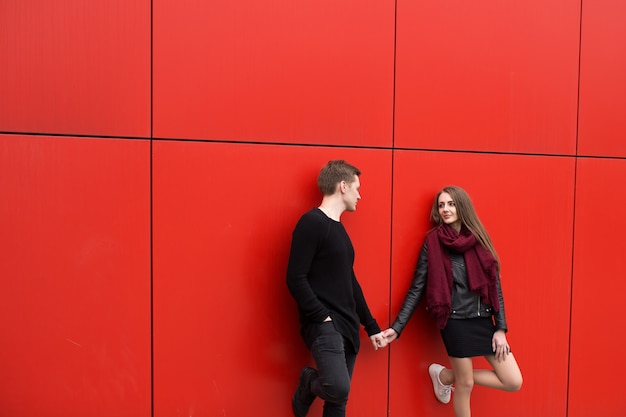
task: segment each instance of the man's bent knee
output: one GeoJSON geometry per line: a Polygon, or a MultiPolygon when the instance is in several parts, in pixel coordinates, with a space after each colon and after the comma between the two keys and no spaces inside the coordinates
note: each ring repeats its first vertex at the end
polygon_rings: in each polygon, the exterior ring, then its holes
{"type": "Polygon", "coordinates": [[[350,384],[340,383],[337,384],[324,386],[324,400],[329,402],[341,404],[347,402],[350,390],[350,384]]]}

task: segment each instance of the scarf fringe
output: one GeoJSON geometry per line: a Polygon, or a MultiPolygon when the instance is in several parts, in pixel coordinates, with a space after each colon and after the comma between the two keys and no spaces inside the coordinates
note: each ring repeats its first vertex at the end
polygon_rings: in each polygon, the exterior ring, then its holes
{"type": "Polygon", "coordinates": [[[429,305],[427,308],[428,310],[435,320],[439,328],[444,329],[451,314],[451,305],[447,304],[437,304],[435,305],[429,305]]]}

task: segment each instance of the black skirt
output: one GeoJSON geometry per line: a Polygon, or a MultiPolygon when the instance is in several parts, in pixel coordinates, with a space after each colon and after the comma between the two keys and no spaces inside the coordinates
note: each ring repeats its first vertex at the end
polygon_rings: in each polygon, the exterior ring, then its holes
{"type": "Polygon", "coordinates": [[[441,335],[449,357],[459,357],[460,358],[493,355],[492,344],[492,337],[496,330],[495,326],[491,317],[486,318],[478,317],[479,318],[461,319],[449,319],[445,328],[441,330],[441,335]]]}

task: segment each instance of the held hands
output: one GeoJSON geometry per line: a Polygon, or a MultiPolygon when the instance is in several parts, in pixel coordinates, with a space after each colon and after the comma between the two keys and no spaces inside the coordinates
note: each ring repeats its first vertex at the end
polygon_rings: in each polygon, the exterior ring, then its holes
{"type": "Polygon", "coordinates": [[[374,349],[374,350],[378,350],[379,348],[383,348],[387,346],[387,340],[383,334],[383,332],[380,332],[380,333],[370,336],[370,340],[374,349]]]}
{"type": "Polygon", "coordinates": [[[386,339],[387,344],[389,344],[396,340],[398,336],[397,332],[393,329],[392,328],[388,328],[382,332],[383,335],[386,339]]]}

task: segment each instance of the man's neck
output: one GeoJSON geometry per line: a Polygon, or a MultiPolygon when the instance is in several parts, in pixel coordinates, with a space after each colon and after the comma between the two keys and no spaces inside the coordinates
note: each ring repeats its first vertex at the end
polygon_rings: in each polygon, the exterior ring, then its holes
{"type": "Polygon", "coordinates": [[[340,218],[345,209],[342,201],[337,201],[337,199],[333,198],[335,196],[325,196],[322,201],[318,208],[325,214],[330,218],[338,222],[340,221],[340,218]]]}

